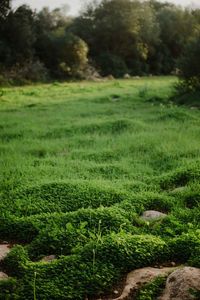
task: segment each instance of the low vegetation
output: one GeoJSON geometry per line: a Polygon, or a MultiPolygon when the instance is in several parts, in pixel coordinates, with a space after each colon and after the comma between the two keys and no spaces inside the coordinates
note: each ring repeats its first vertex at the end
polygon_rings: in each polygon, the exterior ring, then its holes
{"type": "MultiPolygon", "coordinates": [[[[10,276],[9,280],[0,282],[0,299],[84,299],[92,296],[112,285],[127,272],[139,268],[173,261],[199,267],[200,231],[199,225],[200,211],[199,185],[200,169],[199,130],[200,121],[199,110],[191,110],[189,106],[179,106],[167,100],[173,95],[172,87],[178,80],[174,77],[154,77],[138,79],[121,80],[93,83],[86,82],[70,83],[56,83],[14,88],[4,88],[0,103],[0,177],[0,239],[11,241],[18,244],[0,265],[10,276]],[[143,212],[152,209],[169,214],[162,220],[146,222],[140,217],[143,212]],[[50,263],[39,262],[40,258],[52,254],[56,255],[57,259],[50,263]]],[[[139,299],[146,299],[147,290],[151,290],[153,295],[159,292],[165,279],[161,278],[139,293],[139,299]]]]}

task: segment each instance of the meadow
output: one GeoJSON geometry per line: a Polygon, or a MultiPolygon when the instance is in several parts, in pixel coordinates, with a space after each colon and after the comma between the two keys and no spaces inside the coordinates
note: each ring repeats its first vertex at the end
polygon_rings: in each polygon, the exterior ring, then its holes
{"type": "Polygon", "coordinates": [[[9,280],[0,282],[0,299],[60,299],[91,299],[97,295],[99,291],[107,289],[129,271],[154,264],[175,262],[200,267],[200,115],[200,111],[189,106],[178,106],[173,102],[168,100],[173,92],[173,84],[178,80],[174,77],[157,77],[99,82],[55,83],[31,86],[4,88],[0,102],[0,240],[17,244],[1,264],[1,268],[10,276],[9,280]],[[157,210],[169,215],[161,221],[145,222],[140,216],[146,210],[157,210]],[[48,255],[56,255],[57,259],[50,263],[38,261],[48,255]]]}

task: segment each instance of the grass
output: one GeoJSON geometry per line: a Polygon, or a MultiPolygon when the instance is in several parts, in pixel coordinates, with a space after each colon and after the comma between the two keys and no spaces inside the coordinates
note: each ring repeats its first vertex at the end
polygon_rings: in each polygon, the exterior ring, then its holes
{"type": "Polygon", "coordinates": [[[18,242],[23,245],[14,248],[4,263],[4,269],[12,276],[8,282],[1,282],[0,299],[45,299],[83,299],[113,284],[117,278],[130,269],[152,264],[155,260],[162,261],[179,260],[184,263],[195,260],[193,249],[199,245],[199,193],[200,161],[199,110],[191,110],[186,106],[179,106],[166,100],[172,95],[172,86],[177,79],[173,77],[154,77],[128,80],[117,80],[99,83],[86,82],[70,83],[60,83],[3,89],[3,95],[0,100],[0,239],[18,242]],[[140,214],[147,209],[155,209],[169,214],[163,222],[145,222],[140,219],[140,214]],[[50,264],[34,262],[43,256],[55,253],[60,258],[50,264]],[[174,187],[187,186],[183,191],[173,191],[174,187]],[[37,273],[36,285],[33,276],[37,273]]]}

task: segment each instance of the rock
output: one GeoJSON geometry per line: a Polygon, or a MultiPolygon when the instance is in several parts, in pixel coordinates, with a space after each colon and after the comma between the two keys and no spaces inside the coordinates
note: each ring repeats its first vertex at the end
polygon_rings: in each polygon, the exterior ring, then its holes
{"type": "Polygon", "coordinates": [[[191,110],[198,110],[198,107],[190,107],[191,110]]]}
{"type": "Polygon", "coordinates": [[[175,271],[171,274],[169,276],[167,280],[166,287],[163,294],[159,299],[162,300],[191,300],[196,299],[195,296],[190,293],[189,289],[191,288],[195,290],[199,290],[200,288],[200,269],[195,268],[191,267],[185,267],[175,271]]]}
{"type": "Polygon", "coordinates": [[[134,76],[133,79],[140,79],[140,76],[134,76]]]}
{"type": "Polygon", "coordinates": [[[97,77],[91,76],[87,78],[88,81],[97,82],[101,81],[101,79],[97,77]]]}
{"type": "Polygon", "coordinates": [[[162,213],[158,211],[150,210],[149,211],[145,211],[141,217],[143,219],[147,221],[149,221],[158,219],[163,218],[167,216],[167,214],[162,213]]]}
{"type": "Polygon", "coordinates": [[[2,272],[0,272],[0,280],[6,280],[8,277],[8,275],[2,272]]]}
{"type": "Polygon", "coordinates": [[[0,260],[3,260],[6,255],[10,252],[11,245],[7,244],[9,243],[3,243],[5,244],[0,244],[0,260]]]}
{"type": "Polygon", "coordinates": [[[113,75],[112,76],[111,74],[106,77],[108,80],[114,80],[115,79],[113,75]]]}
{"type": "Polygon", "coordinates": [[[48,256],[47,256],[41,259],[39,262],[44,262],[48,263],[53,261],[57,259],[55,255],[50,255],[48,256]]]}
{"type": "Polygon", "coordinates": [[[175,191],[183,191],[185,188],[185,186],[181,186],[183,187],[178,187],[173,190],[175,191]]]}
{"type": "Polygon", "coordinates": [[[130,75],[127,73],[128,74],[124,74],[123,78],[126,79],[130,79],[130,75]]]}
{"type": "Polygon", "coordinates": [[[161,275],[167,275],[167,272],[175,270],[175,268],[168,267],[166,268],[160,269],[148,267],[140,269],[130,272],[127,276],[125,287],[123,291],[121,296],[117,298],[114,299],[117,300],[122,300],[127,298],[125,297],[128,297],[132,289],[134,289],[138,288],[141,284],[151,281],[157,277],[161,275]]]}

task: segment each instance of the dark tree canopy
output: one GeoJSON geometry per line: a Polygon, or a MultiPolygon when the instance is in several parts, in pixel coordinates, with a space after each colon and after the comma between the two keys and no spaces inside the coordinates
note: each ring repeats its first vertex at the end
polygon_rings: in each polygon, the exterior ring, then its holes
{"type": "Polygon", "coordinates": [[[38,74],[46,68],[46,74],[53,78],[62,79],[79,76],[80,72],[89,68],[88,61],[104,76],[111,74],[116,77],[120,77],[127,73],[131,75],[164,74],[169,74],[178,67],[182,69],[185,65],[184,58],[190,56],[188,47],[200,32],[200,10],[184,9],[170,3],[156,0],[113,0],[91,1],[83,10],[79,16],[73,18],[68,15],[68,7],[51,10],[45,6],[39,13],[24,5],[14,10],[10,8],[10,0],[1,0],[0,5],[0,66],[4,73],[13,75],[13,69],[17,70],[32,69],[31,65],[42,66],[38,70],[38,74]]]}

